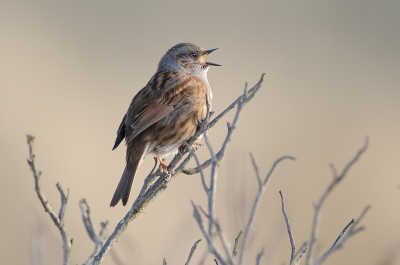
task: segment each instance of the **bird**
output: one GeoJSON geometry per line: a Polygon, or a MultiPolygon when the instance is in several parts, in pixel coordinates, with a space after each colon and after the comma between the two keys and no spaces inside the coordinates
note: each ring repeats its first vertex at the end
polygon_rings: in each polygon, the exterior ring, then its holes
{"type": "Polygon", "coordinates": [[[218,48],[206,50],[196,45],[189,43],[179,43],[169,49],[159,61],[157,70],[148,82],[133,98],[126,113],[123,118],[117,132],[117,136],[112,150],[116,149],[125,137],[126,145],[126,166],[110,203],[110,207],[114,207],[121,199],[123,206],[127,204],[135,175],[139,166],[147,155],[153,155],[157,157],[164,173],[170,174],[165,163],[162,158],[170,154],[176,154],[181,146],[183,146],[186,140],[193,136],[207,114],[207,103],[211,109],[212,92],[207,77],[207,72],[210,66],[222,66],[218,64],[205,61],[205,57],[214,51],[218,50],[218,48]]]}

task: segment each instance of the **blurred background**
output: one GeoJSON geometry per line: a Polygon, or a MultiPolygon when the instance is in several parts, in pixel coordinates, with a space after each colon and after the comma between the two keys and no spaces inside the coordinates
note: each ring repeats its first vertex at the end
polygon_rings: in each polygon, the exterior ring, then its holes
{"type": "MultiPolygon", "coordinates": [[[[172,46],[181,42],[190,42],[208,49],[219,47],[218,51],[209,56],[209,60],[224,66],[210,69],[208,76],[214,93],[213,110],[218,114],[241,94],[247,81],[250,87],[258,81],[262,73],[266,73],[264,85],[251,103],[246,106],[225,158],[219,169],[217,204],[218,217],[232,245],[239,230],[244,228],[258,184],[248,154],[252,152],[264,176],[273,162],[282,155],[295,155],[298,160],[282,162],[271,180],[259,211],[247,259],[247,264],[253,264],[257,253],[265,246],[264,264],[287,264],[290,257],[290,246],[281,211],[278,191],[282,190],[297,247],[310,237],[313,207],[332,178],[329,164],[334,162],[339,172],[362,146],[366,137],[370,136],[370,145],[365,153],[327,200],[323,209],[317,251],[320,255],[329,248],[345,225],[368,205],[373,206],[362,222],[366,229],[347,242],[344,248],[333,254],[324,264],[400,264],[400,190],[400,1],[200,1],[64,1],[60,2],[16,1],[0,1],[0,172],[2,179],[0,190],[1,233],[0,264],[34,264],[34,257],[40,256],[45,264],[60,264],[62,259],[61,240],[59,232],[43,209],[35,193],[33,178],[27,163],[28,153],[25,134],[36,135],[36,165],[42,172],[41,189],[58,212],[60,200],[55,184],[59,181],[65,189],[69,188],[69,200],[65,221],[69,234],[74,240],[71,258],[73,264],[82,264],[93,250],[93,245],[83,227],[78,202],[85,197],[91,207],[93,220],[98,229],[101,221],[109,220],[108,235],[129,209],[120,205],[109,209],[109,204],[125,165],[125,146],[111,152],[119,124],[132,98],[147,82],[155,71],[160,57],[172,46]]],[[[169,264],[184,264],[194,242],[202,236],[194,219],[190,200],[205,207],[206,200],[199,175],[189,176],[181,175],[169,183],[168,187],[129,227],[114,246],[115,253],[124,264],[161,264],[164,257],[169,264]]],[[[153,166],[153,159],[148,157],[138,170],[128,205],[134,201],[146,176],[153,166]]],[[[232,119],[232,112],[209,133],[215,150],[219,148],[226,133],[226,122],[232,119]]],[[[206,251],[206,243],[202,240],[191,264],[198,264],[206,251]]],[[[207,148],[200,148],[197,153],[203,161],[208,157],[207,148]]],[[[103,264],[116,264],[109,254],[103,264]]],[[[212,256],[208,256],[204,264],[214,264],[212,256]]]]}

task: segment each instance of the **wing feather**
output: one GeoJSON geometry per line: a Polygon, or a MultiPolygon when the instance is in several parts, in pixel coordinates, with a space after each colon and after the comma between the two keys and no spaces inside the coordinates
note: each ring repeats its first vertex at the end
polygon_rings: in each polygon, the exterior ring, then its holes
{"type": "Polygon", "coordinates": [[[176,72],[165,71],[161,71],[156,73],[144,88],[134,97],[127,113],[127,116],[125,120],[125,130],[126,144],[133,140],[136,136],[160,120],[165,117],[175,109],[187,103],[187,93],[183,93],[183,91],[193,88],[200,82],[203,83],[203,81],[196,77],[176,72]]]}
{"type": "Polygon", "coordinates": [[[116,149],[124,138],[125,138],[125,127],[126,129],[125,120],[127,115],[125,114],[118,129],[117,133],[117,137],[115,141],[115,143],[112,150],[116,149]]]}

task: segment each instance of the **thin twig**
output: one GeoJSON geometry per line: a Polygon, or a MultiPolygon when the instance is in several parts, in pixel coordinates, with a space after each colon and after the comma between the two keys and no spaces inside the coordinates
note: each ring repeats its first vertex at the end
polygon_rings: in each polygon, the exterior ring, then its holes
{"type": "Polygon", "coordinates": [[[80,206],[83,222],[86,230],[90,238],[93,242],[95,245],[94,249],[92,253],[89,257],[84,264],[90,264],[100,248],[101,248],[104,242],[102,235],[108,223],[109,222],[102,222],[100,231],[98,235],[95,231],[91,218],[90,213],[90,208],[86,200],[87,199],[82,199],[79,204],[80,206]]]}
{"type": "Polygon", "coordinates": [[[260,263],[260,261],[265,252],[265,248],[264,246],[258,254],[257,253],[256,260],[256,265],[259,265],[260,263]]]}
{"type": "Polygon", "coordinates": [[[356,219],[353,226],[350,229],[350,231],[354,231],[354,230],[356,227],[364,217],[369,210],[370,210],[371,206],[372,205],[367,205],[363,210],[358,218],[356,218],[356,219]]]}
{"type": "Polygon", "coordinates": [[[198,206],[198,207],[200,210],[204,215],[205,217],[206,215],[207,219],[210,219],[210,217],[201,206],[198,206]]]}
{"type": "Polygon", "coordinates": [[[305,242],[300,249],[300,251],[297,256],[297,253],[296,256],[297,257],[294,263],[290,265],[297,265],[299,264],[301,260],[304,256],[307,250],[307,243],[305,242]]]}
{"type": "Polygon", "coordinates": [[[332,172],[334,177],[332,181],[327,187],[323,194],[322,194],[320,199],[318,203],[315,207],[315,209],[313,221],[311,234],[309,242],[309,250],[307,254],[306,261],[306,265],[311,265],[312,263],[315,245],[317,238],[317,234],[319,226],[321,210],[326,198],[345,176],[348,171],[358,160],[361,156],[366,150],[368,146],[369,139],[367,137],[363,146],[351,160],[347,164],[341,173],[338,175],[334,166],[331,165],[332,172]]]}
{"type": "Polygon", "coordinates": [[[255,219],[256,214],[262,197],[266,189],[268,181],[269,180],[277,165],[282,161],[286,159],[296,160],[295,159],[295,158],[291,156],[283,156],[275,161],[268,174],[267,175],[264,180],[261,188],[256,195],[247,224],[244,233],[242,247],[240,253],[239,260],[239,264],[242,265],[244,264],[245,256],[245,250],[246,252],[249,237],[252,230],[255,219]]]}
{"type": "Polygon", "coordinates": [[[238,248],[239,241],[242,234],[243,234],[243,230],[240,230],[239,234],[238,235],[235,239],[234,247],[233,250],[232,255],[233,253],[233,257],[235,257],[239,251],[238,248]]]}
{"type": "Polygon", "coordinates": [[[315,265],[319,265],[323,263],[330,254],[337,250],[341,248],[348,239],[353,236],[359,232],[364,230],[365,229],[363,226],[359,227],[357,227],[358,225],[370,208],[370,204],[363,209],[363,210],[360,215],[356,220],[352,219],[350,223],[344,228],[335,241],[331,247],[323,256],[319,258],[315,264],[315,265]],[[349,228],[348,232],[345,235],[345,231],[349,228]]]}
{"type": "Polygon", "coordinates": [[[336,250],[337,250],[338,246],[337,244],[340,239],[344,234],[349,227],[353,224],[354,224],[354,219],[352,219],[344,228],[334,242],[330,248],[315,264],[315,265],[320,264],[322,264],[326,259],[329,255],[330,254],[336,250]]]}
{"type": "Polygon", "coordinates": [[[187,260],[185,264],[185,265],[189,265],[191,259],[196,249],[198,244],[201,240],[200,238],[199,240],[197,240],[194,244],[191,249],[187,260]]]}
{"type": "Polygon", "coordinates": [[[216,187],[217,183],[217,171],[216,173],[217,160],[212,148],[212,147],[208,139],[207,132],[204,132],[204,139],[209,150],[211,156],[212,162],[212,164],[210,176],[210,181],[209,188],[207,192],[208,202],[208,212],[209,218],[208,233],[211,237],[212,233],[212,228],[214,224],[215,216],[214,212],[215,212],[216,187]]]}
{"type": "Polygon", "coordinates": [[[299,249],[295,254],[295,257],[298,257],[304,250],[305,247],[306,249],[308,242],[307,241],[303,242],[303,243],[299,249]]]}
{"type": "Polygon", "coordinates": [[[191,201],[194,211],[194,215],[193,215],[199,226],[200,230],[203,234],[203,235],[206,239],[208,246],[209,250],[221,263],[221,265],[225,265],[227,264],[224,260],[218,249],[215,245],[214,242],[209,234],[207,233],[203,222],[197,206],[195,205],[193,201],[191,201]]]}
{"type": "Polygon", "coordinates": [[[233,257],[229,248],[228,242],[226,238],[225,234],[221,228],[219,222],[216,220],[215,222],[216,230],[220,238],[223,248],[228,259],[228,264],[232,264],[233,265],[234,263],[233,257]]]}
{"type": "Polygon", "coordinates": [[[259,190],[261,190],[262,186],[262,182],[258,167],[252,154],[253,153],[250,153],[250,157],[252,162],[253,167],[255,171],[259,186],[259,190]]]}
{"type": "Polygon", "coordinates": [[[291,246],[291,250],[290,263],[288,264],[292,265],[295,259],[295,255],[296,251],[295,244],[290,225],[288,216],[287,216],[285,208],[285,204],[282,192],[280,190],[279,192],[281,199],[282,211],[285,221],[287,228],[288,233],[291,246]]]}
{"type": "Polygon", "coordinates": [[[66,195],[60,184],[58,182],[56,185],[61,197],[61,203],[60,210],[58,215],[47,200],[45,196],[42,192],[40,188],[40,181],[41,172],[36,169],[35,162],[35,155],[33,149],[35,137],[31,135],[27,135],[27,141],[29,148],[29,154],[28,163],[33,173],[35,184],[35,190],[40,201],[45,210],[50,216],[56,226],[59,230],[62,238],[63,246],[63,264],[66,265],[70,263],[70,254],[72,246],[72,239],[69,238],[66,227],[64,223],[64,219],[66,207],[68,202],[68,191],[66,195]]]}

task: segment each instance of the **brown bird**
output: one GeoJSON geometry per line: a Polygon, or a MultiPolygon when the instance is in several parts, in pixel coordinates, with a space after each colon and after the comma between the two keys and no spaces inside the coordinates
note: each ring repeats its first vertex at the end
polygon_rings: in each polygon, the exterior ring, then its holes
{"type": "Polygon", "coordinates": [[[169,174],[167,170],[167,166],[161,158],[167,155],[177,153],[180,146],[194,134],[207,113],[207,100],[211,105],[212,93],[207,77],[208,66],[221,66],[217,64],[203,61],[206,56],[217,49],[206,50],[190,43],[181,43],[174,46],[161,58],[156,72],[144,88],[135,95],[118,129],[115,143],[113,150],[117,148],[125,137],[127,147],[126,158],[126,166],[113,197],[110,206],[115,206],[121,199],[124,206],[128,200],[133,180],[139,166],[146,156],[151,154],[157,157],[164,172],[169,174]]]}

